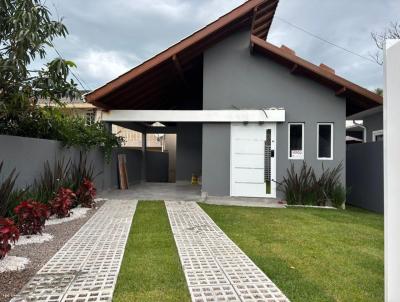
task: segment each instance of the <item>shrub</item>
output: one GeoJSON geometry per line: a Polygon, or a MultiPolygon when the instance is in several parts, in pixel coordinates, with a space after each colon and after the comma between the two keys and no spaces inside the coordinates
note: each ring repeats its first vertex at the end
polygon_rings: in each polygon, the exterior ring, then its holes
{"type": "MultiPolygon", "coordinates": [[[[0,182],[0,217],[5,217],[7,214],[9,210],[9,206],[11,202],[13,194],[13,191],[17,177],[16,172],[15,168],[5,179],[0,182]]],[[[3,162],[0,162],[0,176],[3,168],[3,162]]]]}
{"type": "Polygon", "coordinates": [[[0,260],[4,258],[11,248],[11,243],[15,243],[19,238],[19,231],[17,227],[15,225],[13,220],[6,218],[0,218],[0,260]]]}
{"type": "Polygon", "coordinates": [[[51,212],[60,218],[66,217],[70,215],[70,210],[72,206],[73,202],[76,197],[75,193],[70,189],[66,188],[60,188],[56,196],[51,202],[51,212]]]}
{"type": "Polygon", "coordinates": [[[90,180],[86,179],[84,179],[78,190],[76,194],[77,196],[77,201],[81,206],[90,208],[94,206],[94,199],[96,195],[96,190],[93,184],[90,180]]]}
{"type": "Polygon", "coordinates": [[[314,172],[312,168],[307,166],[307,165],[304,161],[298,173],[295,169],[294,165],[292,162],[290,169],[287,170],[287,176],[283,177],[283,181],[279,185],[279,189],[285,193],[287,203],[290,204],[306,205],[310,205],[314,204],[316,196],[314,189],[314,172]]]}
{"type": "Polygon", "coordinates": [[[67,147],[72,146],[82,148],[85,152],[95,147],[101,147],[104,151],[106,160],[110,161],[111,152],[114,147],[120,147],[124,140],[122,137],[119,137],[109,131],[103,122],[98,122],[88,125],[85,118],[78,116],[74,116],[68,115],[62,112],[61,108],[53,107],[47,107],[43,108],[28,102],[16,103],[15,105],[9,104],[0,107],[0,134],[39,138],[56,140],[60,141],[67,147]]]}
{"type": "Polygon", "coordinates": [[[21,234],[26,235],[31,235],[39,233],[41,234],[45,224],[46,219],[50,218],[50,210],[48,206],[39,202],[30,199],[20,203],[14,210],[15,214],[17,215],[18,227],[21,234]]]}
{"type": "Polygon", "coordinates": [[[298,173],[296,170],[292,162],[290,169],[287,170],[287,176],[283,177],[283,181],[279,184],[279,188],[285,195],[287,203],[291,205],[306,205],[329,206],[333,205],[337,207],[341,206],[345,203],[346,195],[346,191],[340,183],[340,177],[343,167],[342,163],[332,169],[325,169],[322,164],[322,174],[318,177],[313,169],[304,162],[303,163],[298,173]]]}
{"type": "Polygon", "coordinates": [[[89,180],[89,181],[93,182],[97,175],[95,175],[93,162],[88,163],[88,160],[86,155],[82,152],[80,152],[79,159],[79,161],[72,164],[71,169],[70,178],[71,176],[72,188],[75,192],[76,191],[78,190],[85,179],[89,180]]]}
{"type": "Polygon", "coordinates": [[[34,199],[46,204],[53,199],[58,191],[62,187],[71,187],[70,170],[71,172],[71,161],[69,160],[66,162],[63,158],[55,162],[52,169],[48,161],[45,162],[43,172],[39,178],[34,183],[32,192],[32,196],[34,199]]]}

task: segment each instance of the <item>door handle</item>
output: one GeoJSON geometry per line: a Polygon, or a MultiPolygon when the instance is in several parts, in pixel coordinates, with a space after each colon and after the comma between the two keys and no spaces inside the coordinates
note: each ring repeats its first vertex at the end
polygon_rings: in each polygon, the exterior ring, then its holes
{"type": "Polygon", "coordinates": [[[271,158],[274,158],[275,154],[275,150],[271,150],[271,158]]]}

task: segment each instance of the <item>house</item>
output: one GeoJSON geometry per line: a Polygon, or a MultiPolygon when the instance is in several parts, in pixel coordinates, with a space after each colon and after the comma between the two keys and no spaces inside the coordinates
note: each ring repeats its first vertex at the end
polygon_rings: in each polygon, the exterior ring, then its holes
{"type": "Polygon", "coordinates": [[[383,140],[383,106],[381,105],[355,114],[347,117],[348,120],[353,121],[347,128],[348,135],[359,140],[362,142],[374,142],[383,140]]]}
{"type": "MultiPolygon", "coordinates": [[[[165,124],[164,133],[177,133],[176,158],[176,181],[189,181],[193,175],[202,175],[202,191],[205,196],[283,197],[276,185],[285,175],[292,163],[300,165],[303,160],[320,172],[322,166],[335,167],[346,160],[346,117],[382,104],[382,97],[335,74],[333,69],[323,64],[315,65],[297,56],[295,52],[286,46],[278,47],[266,41],[279,0],[249,0],[224,16],[119,77],[86,95],[87,101],[104,110],[101,120],[146,133],[157,133],[161,130],[150,126],[154,121],[165,124]]],[[[341,180],[345,184],[345,172],[341,180]]]]}

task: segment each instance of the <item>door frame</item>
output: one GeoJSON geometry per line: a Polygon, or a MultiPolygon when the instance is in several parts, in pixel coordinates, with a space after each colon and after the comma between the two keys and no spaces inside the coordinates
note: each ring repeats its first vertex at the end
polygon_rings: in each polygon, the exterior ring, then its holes
{"type": "Polygon", "coordinates": [[[276,181],[277,169],[277,123],[273,122],[266,123],[246,123],[248,124],[240,123],[231,123],[230,128],[230,178],[229,182],[230,186],[230,197],[237,197],[260,198],[276,198],[277,194],[277,185],[276,181]],[[232,137],[232,128],[236,125],[242,125],[245,127],[249,125],[263,127],[265,135],[264,136],[264,141],[266,138],[266,130],[271,128],[271,150],[274,150],[274,156],[271,160],[271,194],[264,194],[266,195],[261,197],[259,196],[247,196],[233,195],[233,175],[232,171],[233,167],[233,161],[232,163],[233,158],[232,137]]]}

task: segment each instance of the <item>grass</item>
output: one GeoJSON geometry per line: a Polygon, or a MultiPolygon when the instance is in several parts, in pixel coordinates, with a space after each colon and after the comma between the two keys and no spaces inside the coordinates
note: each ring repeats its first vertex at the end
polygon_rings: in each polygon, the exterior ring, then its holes
{"type": "Polygon", "coordinates": [[[305,209],[278,209],[231,207],[201,204],[201,206],[226,233],[280,288],[292,302],[353,301],[371,302],[384,301],[384,253],[383,216],[353,208],[344,211],[340,210],[305,209]]]}
{"type": "Polygon", "coordinates": [[[172,301],[190,301],[190,299],[188,291],[168,219],[164,203],[155,201],[139,202],[135,213],[126,248],[113,299],[114,302],[131,301],[138,301],[142,302],[151,301],[163,301],[167,302],[172,301]]]}

